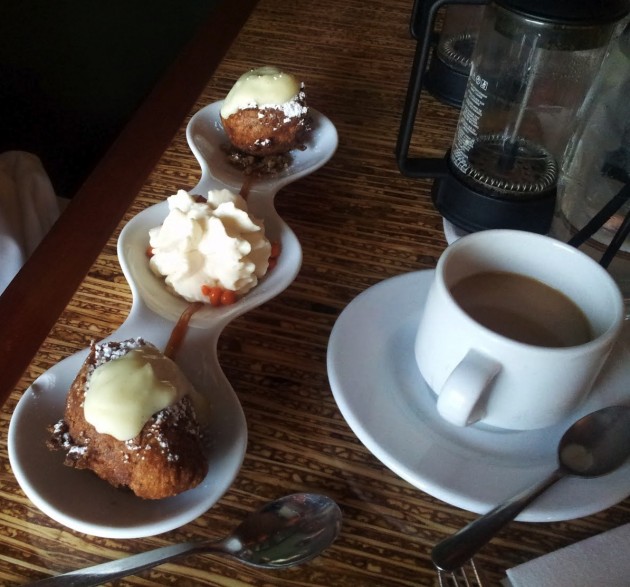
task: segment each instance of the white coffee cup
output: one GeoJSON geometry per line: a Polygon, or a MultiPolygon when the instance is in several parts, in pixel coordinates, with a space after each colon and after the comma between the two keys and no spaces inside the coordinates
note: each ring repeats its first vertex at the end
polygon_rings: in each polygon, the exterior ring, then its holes
{"type": "Polygon", "coordinates": [[[415,356],[422,376],[437,396],[437,409],[442,417],[455,425],[464,426],[477,422],[504,429],[525,430],[547,427],[569,417],[587,397],[621,330],[624,313],[622,296],[616,283],[602,267],[577,249],[546,236],[516,230],[489,230],[465,236],[449,246],[439,259],[415,340],[415,356]],[[552,321],[556,325],[538,339],[528,339],[529,331],[545,330],[552,321]],[[564,337],[561,341],[555,340],[556,335],[564,337]],[[515,327],[516,332],[502,330],[515,327]]]}

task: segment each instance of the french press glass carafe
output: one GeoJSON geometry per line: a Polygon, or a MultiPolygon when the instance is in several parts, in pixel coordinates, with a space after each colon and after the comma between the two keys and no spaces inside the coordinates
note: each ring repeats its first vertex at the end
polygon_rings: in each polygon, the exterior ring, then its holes
{"type": "MultiPolygon", "coordinates": [[[[435,205],[445,218],[466,232],[491,228],[515,228],[544,233],[548,231],[555,208],[559,161],[573,129],[573,122],[605,54],[616,25],[630,9],[628,0],[495,0],[485,7],[472,60],[469,78],[451,150],[446,155],[441,167],[429,159],[412,160],[407,157],[410,132],[416,113],[409,93],[397,149],[398,160],[402,171],[411,176],[436,178],[432,194],[435,205]]],[[[449,2],[436,0],[435,4],[442,5],[449,2]]]]}

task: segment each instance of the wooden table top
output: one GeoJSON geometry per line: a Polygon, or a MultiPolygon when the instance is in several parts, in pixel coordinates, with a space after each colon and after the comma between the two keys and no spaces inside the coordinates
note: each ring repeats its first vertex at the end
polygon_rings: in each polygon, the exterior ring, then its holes
{"type": "MultiPolygon", "coordinates": [[[[356,437],[337,408],[327,376],[326,357],[329,335],[340,313],[355,296],[382,280],[405,273],[433,268],[445,245],[441,218],[430,201],[431,181],[406,178],[397,169],[394,152],[415,44],[409,33],[411,3],[404,0],[293,1],[261,0],[211,77],[147,179],[142,182],[131,205],[28,366],[0,413],[0,584],[20,585],[40,578],[186,540],[222,537],[246,515],[264,502],[292,492],[314,491],[331,495],[345,514],[341,537],[320,558],[291,570],[270,572],[249,568],[223,557],[192,557],[119,581],[118,585],[242,585],[365,586],[394,587],[437,584],[430,560],[431,546],[475,517],[412,486],[385,467],[356,437]],[[279,296],[230,323],[219,339],[219,360],[247,415],[249,439],[244,462],[231,488],[205,515],[188,525],[154,537],[120,540],[91,537],[68,529],[47,517],[26,498],[12,473],[7,452],[7,433],[12,410],[32,381],[57,362],[116,330],[126,318],[133,299],[116,257],[116,241],[122,226],[139,211],[199,182],[200,170],[185,140],[185,127],[191,115],[205,105],[223,98],[235,80],[248,68],[273,63],[305,79],[310,104],[333,121],[339,133],[339,148],[334,158],[321,170],[284,188],[276,197],[277,210],[295,232],[303,248],[303,265],[295,281],[279,296]]],[[[476,557],[492,585],[499,583],[506,569],[630,520],[630,499],[603,512],[577,520],[547,523],[512,523],[476,557]]],[[[426,96],[413,142],[413,151],[432,156],[442,155],[450,143],[458,113],[426,96]]],[[[45,296],[48,283],[35,293],[45,296]]]]}

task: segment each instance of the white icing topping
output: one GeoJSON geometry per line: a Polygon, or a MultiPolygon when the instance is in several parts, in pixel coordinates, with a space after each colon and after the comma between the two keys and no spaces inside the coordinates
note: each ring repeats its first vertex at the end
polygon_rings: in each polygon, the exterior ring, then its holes
{"type": "Polygon", "coordinates": [[[303,115],[307,108],[298,101],[301,91],[301,84],[293,75],[282,72],[276,67],[267,66],[251,70],[240,77],[227,95],[221,109],[221,116],[226,119],[240,109],[253,108],[271,108],[282,109],[287,119],[303,115]]]}
{"type": "Polygon", "coordinates": [[[202,286],[217,287],[234,291],[239,295],[247,293],[267,271],[271,245],[265,235],[263,222],[250,216],[247,210],[247,204],[242,197],[227,190],[209,191],[207,202],[196,202],[184,189],[168,198],[169,213],[162,226],[150,229],[149,236],[153,255],[150,260],[150,267],[157,274],[165,277],[167,286],[186,300],[208,302],[208,298],[202,294],[202,286]]]}
{"type": "Polygon", "coordinates": [[[128,440],[136,437],[152,415],[180,401],[185,395],[194,394],[194,389],[174,362],[165,356],[153,346],[141,346],[97,366],[89,376],[85,395],[84,408],[85,419],[100,433],[109,434],[119,440],[128,440]]]}

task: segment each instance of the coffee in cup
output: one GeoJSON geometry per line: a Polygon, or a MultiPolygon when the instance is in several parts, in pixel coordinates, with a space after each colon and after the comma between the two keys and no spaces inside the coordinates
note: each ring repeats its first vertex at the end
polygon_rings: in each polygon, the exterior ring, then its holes
{"type": "Polygon", "coordinates": [[[575,346],[588,342],[592,337],[589,321],[577,304],[562,292],[532,277],[511,272],[501,271],[487,271],[468,276],[457,282],[451,290],[451,294],[459,306],[474,320],[485,327],[508,338],[527,344],[546,347],[556,347],[575,346]]]}
{"type": "Polygon", "coordinates": [[[575,248],[545,236],[515,230],[490,230],[465,236],[448,247],[439,260],[418,330],[415,345],[415,355],[421,374],[437,396],[438,411],[448,421],[461,426],[479,422],[502,428],[522,430],[550,426],[571,415],[587,397],[619,334],[623,321],[623,299],[615,282],[601,266],[575,248]]]}

